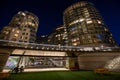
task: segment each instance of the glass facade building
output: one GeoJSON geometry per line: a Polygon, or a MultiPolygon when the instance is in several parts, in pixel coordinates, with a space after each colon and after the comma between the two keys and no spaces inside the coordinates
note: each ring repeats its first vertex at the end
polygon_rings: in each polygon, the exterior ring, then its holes
{"type": "Polygon", "coordinates": [[[99,12],[94,6],[92,3],[85,1],[80,1],[82,2],[78,2],[70,6],[65,10],[63,14],[64,22],[64,26],[66,27],[68,38],[68,45],[73,46],[98,46],[102,44],[103,45],[114,45],[115,43],[115,42],[112,35],[108,29],[101,16],[99,12]]]}
{"type": "Polygon", "coordinates": [[[67,41],[65,27],[62,25],[58,26],[48,37],[48,44],[49,44],[60,45],[58,46],[62,45],[66,45],[67,44],[66,40],[67,41]]]}
{"type": "Polygon", "coordinates": [[[31,43],[35,42],[36,38],[36,34],[38,27],[39,22],[38,17],[33,14],[33,13],[26,11],[21,11],[19,12],[14,16],[13,17],[9,24],[7,26],[2,29],[1,34],[1,38],[5,40],[17,41],[22,42],[29,42],[31,43]]]}

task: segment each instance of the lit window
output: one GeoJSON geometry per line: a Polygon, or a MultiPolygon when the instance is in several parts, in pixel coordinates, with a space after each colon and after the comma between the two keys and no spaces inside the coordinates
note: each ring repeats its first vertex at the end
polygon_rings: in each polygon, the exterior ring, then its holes
{"type": "Polygon", "coordinates": [[[87,24],[91,24],[92,23],[91,19],[90,21],[87,21],[87,24]]]}
{"type": "Polygon", "coordinates": [[[18,12],[19,15],[21,12],[18,12]]]}
{"type": "Polygon", "coordinates": [[[72,40],[75,41],[76,41],[76,39],[72,40]]]}
{"type": "Polygon", "coordinates": [[[29,22],[27,23],[30,25],[33,23],[29,22]]]}
{"type": "Polygon", "coordinates": [[[101,24],[101,21],[99,20],[97,20],[98,24],[101,24]]]}
{"type": "Polygon", "coordinates": [[[21,31],[18,30],[15,32],[19,33],[21,31]]]}
{"type": "Polygon", "coordinates": [[[91,21],[91,18],[87,18],[86,21],[91,21]]]}
{"type": "Polygon", "coordinates": [[[79,23],[80,22],[84,21],[83,17],[82,19],[79,19],[79,23]]]}
{"type": "Polygon", "coordinates": [[[18,37],[18,34],[14,34],[15,37],[18,37]]]}
{"type": "Polygon", "coordinates": [[[86,47],[85,46],[84,51],[92,51],[94,49],[90,47],[86,47]]]}
{"type": "Polygon", "coordinates": [[[76,20],[70,23],[69,25],[75,24],[79,22],[82,22],[86,19],[82,18],[77,20],[76,20]]]}
{"type": "Polygon", "coordinates": [[[73,43],[74,46],[78,45],[76,44],[78,43],[73,43]]]}
{"type": "Polygon", "coordinates": [[[87,12],[83,14],[85,14],[85,17],[89,17],[91,15],[87,12]]]}
{"type": "Polygon", "coordinates": [[[73,42],[79,41],[79,38],[74,38],[76,39],[72,39],[72,43],[73,42]]]}
{"type": "Polygon", "coordinates": [[[35,24],[33,23],[30,25],[35,26],[35,24]]]}
{"type": "Polygon", "coordinates": [[[27,14],[23,13],[21,14],[24,16],[27,14]]]}
{"type": "Polygon", "coordinates": [[[65,33],[67,33],[66,30],[65,33]]]}
{"type": "Polygon", "coordinates": [[[60,34],[57,35],[60,36],[60,34]]]}

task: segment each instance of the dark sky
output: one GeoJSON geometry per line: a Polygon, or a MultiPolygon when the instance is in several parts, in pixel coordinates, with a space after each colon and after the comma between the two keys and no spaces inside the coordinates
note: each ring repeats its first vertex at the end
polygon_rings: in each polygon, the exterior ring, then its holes
{"type": "MultiPolygon", "coordinates": [[[[19,11],[24,11],[26,10],[33,13],[38,16],[39,20],[39,26],[37,35],[39,36],[45,34],[45,35],[49,34],[59,25],[63,24],[63,12],[67,7],[76,2],[80,1],[82,0],[15,0],[0,0],[0,29],[8,24],[14,15],[19,11]]],[[[116,41],[120,44],[120,12],[120,4],[119,0],[85,0],[91,2],[95,5],[95,6],[100,12],[105,22],[109,29],[112,33],[116,41]]]]}

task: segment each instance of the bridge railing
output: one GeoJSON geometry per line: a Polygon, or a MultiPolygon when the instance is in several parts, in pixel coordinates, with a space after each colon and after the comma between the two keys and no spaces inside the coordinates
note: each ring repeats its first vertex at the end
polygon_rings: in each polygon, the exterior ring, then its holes
{"type": "Polygon", "coordinates": [[[70,46],[61,46],[57,45],[43,44],[29,43],[20,42],[5,40],[0,40],[0,46],[5,46],[16,47],[25,48],[36,49],[49,50],[58,50],[65,51],[63,50],[67,51],[69,50],[72,51],[76,51],[80,49],[80,47],[70,46]]]}
{"type": "Polygon", "coordinates": [[[29,43],[27,43],[14,41],[4,40],[0,40],[0,46],[4,46],[17,47],[30,49],[34,49],[49,50],[64,51],[109,51],[116,50],[120,50],[120,48],[118,47],[102,47],[104,46],[100,47],[102,46],[98,47],[90,47],[76,46],[62,46],[58,45],[44,44],[29,43]]]}

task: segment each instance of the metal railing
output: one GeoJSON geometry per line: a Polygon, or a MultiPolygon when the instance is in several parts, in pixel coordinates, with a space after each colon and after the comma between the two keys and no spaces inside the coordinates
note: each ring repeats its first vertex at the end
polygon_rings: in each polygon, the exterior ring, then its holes
{"type": "Polygon", "coordinates": [[[116,46],[112,47],[102,47],[104,46],[91,47],[87,46],[89,47],[77,46],[62,46],[58,45],[44,44],[30,43],[20,42],[14,41],[4,40],[0,40],[0,46],[6,46],[20,48],[34,49],[37,50],[46,50],[61,51],[109,51],[120,50],[120,48],[116,46]]]}

